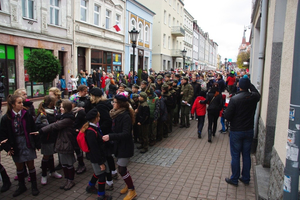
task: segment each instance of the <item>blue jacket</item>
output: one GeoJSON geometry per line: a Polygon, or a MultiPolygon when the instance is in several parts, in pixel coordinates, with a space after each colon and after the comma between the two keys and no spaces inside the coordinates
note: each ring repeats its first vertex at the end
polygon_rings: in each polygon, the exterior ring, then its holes
{"type": "Polygon", "coordinates": [[[87,87],[87,79],[83,77],[81,79],[81,85],[86,85],[87,87]]]}
{"type": "Polygon", "coordinates": [[[64,89],[66,89],[66,84],[65,79],[60,79],[61,84],[61,88],[64,89]]]}

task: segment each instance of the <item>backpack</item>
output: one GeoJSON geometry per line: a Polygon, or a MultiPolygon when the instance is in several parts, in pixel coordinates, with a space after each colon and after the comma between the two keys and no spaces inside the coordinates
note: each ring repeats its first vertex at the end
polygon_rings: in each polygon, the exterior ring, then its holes
{"type": "MultiPolygon", "coordinates": [[[[80,131],[77,136],[77,142],[79,146],[82,151],[88,153],[86,152],[90,152],[90,151],[87,144],[85,136],[87,135],[85,134],[87,133],[83,132],[80,131]]],[[[98,136],[96,131],[90,127],[86,130],[92,130],[96,135],[97,136],[98,136]]]]}

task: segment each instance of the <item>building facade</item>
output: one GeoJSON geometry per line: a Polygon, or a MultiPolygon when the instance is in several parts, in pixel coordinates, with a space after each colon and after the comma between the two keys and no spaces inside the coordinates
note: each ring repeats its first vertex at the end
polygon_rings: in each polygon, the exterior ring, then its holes
{"type": "Polygon", "coordinates": [[[148,0],[137,0],[141,3],[147,7],[151,10],[156,14],[153,21],[153,38],[155,38],[152,42],[153,47],[152,50],[152,67],[156,72],[160,70],[168,70],[182,67],[182,57],[183,43],[185,32],[183,27],[184,7],[184,3],[180,0],[160,0],[160,4],[154,3],[148,0]]]}
{"type": "Polygon", "coordinates": [[[186,54],[185,63],[182,65],[187,69],[193,70],[195,65],[195,64],[193,61],[193,43],[196,42],[196,43],[198,42],[196,38],[194,38],[193,29],[193,23],[194,19],[192,15],[185,9],[184,10],[184,21],[183,25],[185,32],[184,42],[184,46],[183,48],[187,51],[186,54]]]}
{"type": "Polygon", "coordinates": [[[148,70],[152,67],[152,38],[153,20],[153,16],[156,14],[143,5],[135,0],[126,0],[126,12],[125,33],[126,31],[125,38],[125,63],[124,72],[127,73],[130,71],[148,70]],[[139,31],[138,42],[137,40],[135,51],[135,57],[133,57],[133,50],[128,32],[134,28],[139,31]],[[132,60],[135,59],[135,62],[132,60]],[[135,66],[132,64],[135,63],[135,66]]]}
{"type": "Polygon", "coordinates": [[[2,0],[0,8],[0,71],[5,88],[5,101],[8,94],[12,94],[17,88],[26,88],[27,93],[29,98],[34,98],[38,90],[40,95],[46,94],[45,93],[42,83],[32,82],[24,67],[24,63],[30,53],[34,49],[43,48],[51,51],[60,61],[62,68],[61,74],[67,74],[72,68],[72,45],[73,37],[72,14],[72,1],[70,0],[63,1],[55,0],[51,1],[33,0],[26,0],[16,1],[2,0]]]}

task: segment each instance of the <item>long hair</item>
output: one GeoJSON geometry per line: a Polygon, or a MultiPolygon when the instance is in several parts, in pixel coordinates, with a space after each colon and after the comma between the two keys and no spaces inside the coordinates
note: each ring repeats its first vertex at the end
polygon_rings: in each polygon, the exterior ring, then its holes
{"type": "Polygon", "coordinates": [[[215,97],[219,95],[220,94],[219,91],[219,84],[215,82],[214,84],[213,82],[212,89],[215,89],[216,90],[214,96],[215,97]]]}
{"type": "MultiPolygon", "coordinates": [[[[85,132],[88,128],[89,126],[89,121],[85,123],[80,130],[81,132],[85,132]]],[[[95,121],[96,117],[100,117],[100,113],[98,112],[97,116],[92,120],[90,122],[95,123],[95,121]]]]}
{"type": "Polygon", "coordinates": [[[100,96],[96,96],[92,95],[93,96],[93,100],[91,100],[92,105],[93,104],[96,104],[101,101],[106,101],[107,99],[104,95],[100,96]]]}
{"type": "Polygon", "coordinates": [[[38,108],[37,115],[41,114],[39,113],[44,113],[42,114],[47,115],[45,111],[46,106],[47,107],[50,108],[48,107],[52,104],[53,107],[55,104],[55,98],[53,96],[47,95],[46,97],[45,95],[43,102],[40,103],[38,108]]]}
{"type": "Polygon", "coordinates": [[[53,93],[58,100],[62,99],[61,98],[61,91],[56,87],[51,87],[49,90],[49,92],[53,92],[53,93]]]}
{"type": "Polygon", "coordinates": [[[120,101],[116,99],[119,106],[119,108],[124,108],[129,111],[129,112],[132,122],[133,125],[135,122],[135,113],[134,111],[130,106],[129,102],[120,101]]]}
{"type": "Polygon", "coordinates": [[[62,105],[65,111],[65,113],[71,112],[72,110],[72,104],[70,100],[65,99],[63,100],[62,101],[62,105]]]}
{"type": "Polygon", "coordinates": [[[8,118],[9,119],[11,120],[12,119],[12,115],[11,114],[13,109],[13,105],[15,104],[17,99],[20,98],[21,98],[23,102],[23,98],[19,95],[9,95],[7,99],[7,110],[6,114],[8,118]]]}

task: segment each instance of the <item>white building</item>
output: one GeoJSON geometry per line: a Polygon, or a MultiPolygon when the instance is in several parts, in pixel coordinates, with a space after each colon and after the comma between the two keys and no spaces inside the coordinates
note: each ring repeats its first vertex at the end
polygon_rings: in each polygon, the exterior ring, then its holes
{"type": "Polygon", "coordinates": [[[194,19],[190,13],[185,9],[184,10],[184,21],[183,26],[185,31],[184,44],[184,48],[187,52],[186,51],[186,56],[184,66],[185,66],[190,69],[193,69],[193,44],[194,40],[193,29],[193,23],[194,19]]]}

